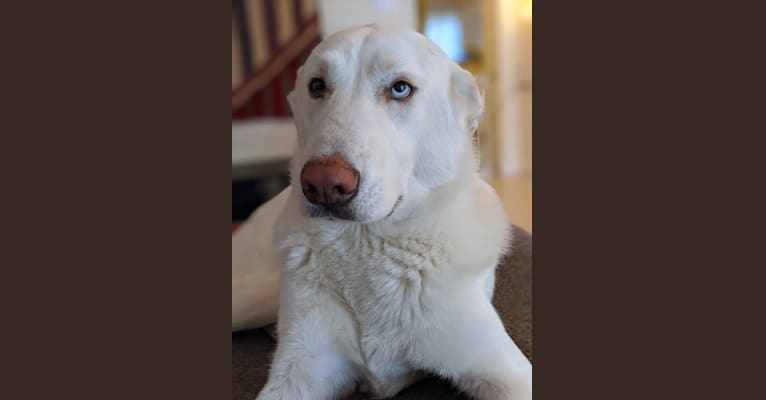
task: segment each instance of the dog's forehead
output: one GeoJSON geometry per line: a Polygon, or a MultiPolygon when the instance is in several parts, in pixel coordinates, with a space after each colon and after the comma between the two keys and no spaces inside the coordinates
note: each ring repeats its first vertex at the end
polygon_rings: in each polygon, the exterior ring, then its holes
{"type": "Polygon", "coordinates": [[[411,69],[418,66],[423,67],[428,58],[423,56],[424,51],[428,50],[418,36],[411,32],[401,32],[391,33],[386,32],[369,36],[359,51],[359,58],[365,65],[368,69],[380,69],[407,68],[411,69]]]}
{"type": "Polygon", "coordinates": [[[322,42],[313,53],[310,61],[313,67],[321,70],[351,72],[348,70],[355,67],[368,71],[393,70],[422,70],[435,60],[440,60],[442,56],[438,47],[423,36],[415,32],[410,31],[383,29],[369,26],[365,26],[333,34],[322,42]]]}

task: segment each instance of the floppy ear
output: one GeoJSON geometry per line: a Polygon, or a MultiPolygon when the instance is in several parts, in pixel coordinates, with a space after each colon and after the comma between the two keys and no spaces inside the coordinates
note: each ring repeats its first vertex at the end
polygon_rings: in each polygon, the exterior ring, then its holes
{"type": "Polygon", "coordinates": [[[295,97],[297,96],[296,89],[299,89],[298,86],[300,79],[300,74],[303,67],[301,64],[296,73],[296,76],[294,84],[294,88],[287,94],[286,98],[289,105],[294,116],[296,111],[296,107],[295,103],[296,101],[295,97]]]}
{"type": "Polygon", "coordinates": [[[472,134],[476,129],[484,107],[484,97],[478,87],[472,74],[456,64],[453,64],[450,81],[451,80],[450,94],[453,111],[466,129],[467,133],[472,134]]]}

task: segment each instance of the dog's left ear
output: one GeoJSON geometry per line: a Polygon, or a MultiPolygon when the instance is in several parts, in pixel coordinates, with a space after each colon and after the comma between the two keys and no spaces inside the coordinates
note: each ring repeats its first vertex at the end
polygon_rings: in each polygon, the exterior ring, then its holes
{"type": "Polygon", "coordinates": [[[450,93],[453,111],[463,124],[467,132],[471,134],[476,130],[484,107],[484,98],[483,94],[479,89],[472,74],[454,63],[452,70],[450,79],[451,83],[450,93]]]}

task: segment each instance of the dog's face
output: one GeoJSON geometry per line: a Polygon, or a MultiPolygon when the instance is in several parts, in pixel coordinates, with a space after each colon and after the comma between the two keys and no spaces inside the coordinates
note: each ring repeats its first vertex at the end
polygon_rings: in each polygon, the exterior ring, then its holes
{"type": "Polygon", "coordinates": [[[317,46],[299,71],[295,88],[288,96],[297,127],[298,145],[291,164],[292,187],[300,193],[307,215],[368,223],[396,217],[401,210],[411,208],[432,190],[455,180],[466,154],[472,153],[471,136],[482,110],[483,102],[472,76],[453,62],[431,41],[416,32],[385,30],[371,25],[335,33],[317,46]]]}

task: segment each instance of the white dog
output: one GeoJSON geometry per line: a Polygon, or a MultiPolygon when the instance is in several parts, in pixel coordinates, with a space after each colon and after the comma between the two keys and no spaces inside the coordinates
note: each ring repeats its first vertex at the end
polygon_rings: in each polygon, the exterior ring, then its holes
{"type": "Polygon", "coordinates": [[[509,240],[509,222],[494,190],[479,178],[472,137],[484,104],[471,74],[457,66],[434,44],[420,34],[369,26],[342,31],[327,38],[312,53],[299,72],[294,90],[288,96],[297,127],[298,143],[290,168],[293,184],[253,214],[233,240],[233,330],[261,326],[274,321],[278,303],[278,344],[268,380],[258,400],[340,399],[359,387],[377,397],[391,397],[427,372],[451,379],[459,388],[478,399],[531,399],[532,367],[507,333],[491,303],[495,267],[509,240]]]}

